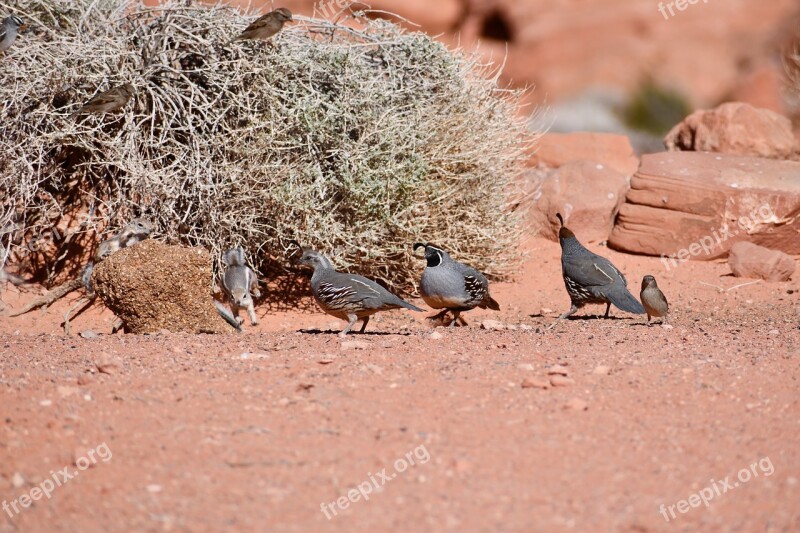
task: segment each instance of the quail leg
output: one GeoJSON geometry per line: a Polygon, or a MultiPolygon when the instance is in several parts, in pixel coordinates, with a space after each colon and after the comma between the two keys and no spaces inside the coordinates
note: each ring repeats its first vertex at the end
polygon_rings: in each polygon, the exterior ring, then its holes
{"type": "Polygon", "coordinates": [[[434,316],[428,317],[428,320],[437,321],[441,320],[449,311],[449,309],[445,308],[434,316]]]}
{"type": "Polygon", "coordinates": [[[560,320],[565,319],[577,312],[578,308],[575,304],[572,304],[569,310],[560,315],[557,320],[560,320]]]}
{"type": "Polygon", "coordinates": [[[449,327],[454,327],[459,318],[460,314],[460,311],[456,310],[453,310],[453,320],[450,322],[449,327]]]}
{"type": "Polygon", "coordinates": [[[609,302],[607,302],[607,307],[604,316],[604,318],[609,318],[609,313],[611,305],[611,303],[609,302]]]}
{"type": "Polygon", "coordinates": [[[362,326],[359,332],[362,333],[364,333],[368,322],[370,317],[368,316],[367,316],[363,318],[363,321],[362,326]]]}
{"type": "Polygon", "coordinates": [[[344,338],[358,319],[358,315],[351,313],[347,315],[347,317],[349,321],[348,325],[345,328],[339,335],[344,338]]]}

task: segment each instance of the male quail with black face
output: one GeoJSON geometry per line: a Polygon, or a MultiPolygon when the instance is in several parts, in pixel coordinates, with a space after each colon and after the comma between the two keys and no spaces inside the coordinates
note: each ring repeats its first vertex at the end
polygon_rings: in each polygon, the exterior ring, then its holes
{"type": "Polygon", "coordinates": [[[373,281],[359,275],[337,272],[329,260],[322,254],[314,250],[302,248],[302,256],[297,260],[298,264],[309,266],[314,269],[311,281],[312,294],[323,312],[349,322],[339,336],[345,337],[357,320],[362,319],[363,323],[360,332],[364,332],[371,315],[380,311],[403,308],[419,312],[423,310],[401,299],[373,281]]]}
{"type": "Polygon", "coordinates": [[[586,304],[606,303],[607,307],[604,317],[608,317],[611,304],[624,311],[637,314],[645,314],[645,309],[627,289],[627,282],[623,274],[608,260],[591,252],[580,243],[573,232],[565,227],[562,215],[556,214],[561,226],[559,233],[559,240],[562,250],[561,258],[563,279],[571,301],[571,309],[559,316],[559,320],[569,317],[586,304]]]}
{"type": "Polygon", "coordinates": [[[471,267],[452,259],[447,252],[431,244],[417,243],[413,246],[414,251],[423,246],[427,265],[422,276],[420,284],[420,292],[426,304],[435,309],[443,309],[443,311],[431,318],[441,318],[450,310],[453,314],[453,319],[450,323],[451,328],[459,319],[463,323],[460,313],[477,307],[499,310],[499,305],[489,294],[488,281],[482,273],[471,267]]]}

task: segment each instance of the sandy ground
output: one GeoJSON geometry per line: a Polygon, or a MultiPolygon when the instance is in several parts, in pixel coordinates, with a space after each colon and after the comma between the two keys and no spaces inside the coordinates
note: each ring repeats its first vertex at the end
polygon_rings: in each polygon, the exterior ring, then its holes
{"type": "MultiPolygon", "coordinates": [[[[687,263],[667,273],[658,259],[622,255],[590,243],[626,273],[637,297],[642,274],[654,273],[673,306],[672,328],[645,325],[643,318],[616,312],[609,321],[585,315],[545,330],[569,304],[560,275],[558,244],[531,239],[528,261],[515,284],[495,284],[492,291],[503,310],[468,312],[469,328],[435,329],[413,313],[397,311],[373,318],[366,334],[341,340],[334,334],[343,324],[318,313],[274,313],[260,306],[261,325],[237,336],[109,335],[113,316],[95,308],[75,319],[72,330],[102,333],[98,337],[63,336],[59,323],[77,294],[47,310],[0,321],[0,502],[0,531],[606,531],[800,531],[800,286],[795,282],[736,286],[749,281],[731,277],[725,263],[687,263]],[[496,319],[516,330],[481,330],[483,319],[496,319]]],[[[35,295],[10,288],[2,295],[5,303],[15,308],[35,295]]]]}

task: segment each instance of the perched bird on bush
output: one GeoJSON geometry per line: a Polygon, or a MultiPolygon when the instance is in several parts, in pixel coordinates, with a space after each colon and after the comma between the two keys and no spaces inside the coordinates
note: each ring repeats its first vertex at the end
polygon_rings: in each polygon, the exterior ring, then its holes
{"type": "Polygon", "coordinates": [[[279,8],[260,17],[247,26],[243,32],[232,41],[245,40],[266,40],[277,34],[283,27],[286,22],[292,20],[292,14],[288,8],[279,8]]]}
{"type": "Polygon", "coordinates": [[[19,30],[23,25],[23,20],[16,15],[10,15],[4,19],[2,25],[0,25],[0,52],[4,52],[12,46],[16,39],[19,30]]]}
{"type": "Polygon", "coordinates": [[[103,114],[119,110],[129,101],[134,94],[134,87],[129,83],[124,84],[113,88],[99,94],[92,98],[87,102],[78,110],[72,114],[73,117],[78,115],[92,113],[103,114]]]}
{"type": "Polygon", "coordinates": [[[470,310],[476,307],[499,310],[499,305],[489,294],[488,281],[482,273],[471,267],[452,259],[447,252],[431,244],[417,243],[413,247],[414,251],[423,246],[427,266],[423,272],[420,284],[420,292],[426,304],[435,309],[443,309],[443,311],[431,318],[438,319],[442,317],[450,310],[453,314],[453,319],[448,326],[453,327],[459,319],[465,325],[464,319],[459,317],[461,312],[470,310]]]}
{"type": "Polygon", "coordinates": [[[377,283],[362,276],[337,272],[325,256],[314,250],[301,248],[302,254],[297,261],[298,264],[309,266],[314,269],[311,281],[312,294],[324,312],[349,322],[339,336],[345,337],[357,320],[362,319],[363,323],[360,332],[364,332],[371,315],[380,311],[403,308],[419,312],[423,310],[399,298],[377,283]]]}
{"type": "Polygon", "coordinates": [[[608,317],[611,304],[624,311],[637,314],[645,314],[645,309],[628,290],[626,278],[610,261],[586,249],[577,239],[574,233],[564,226],[562,215],[556,214],[561,226],[559,233],[559,240],[562,250],[561,258],[562,266],[562,273],[566,288],[571,300],[571,309],[559,316],[559,320],[569,317],[586,304],[606,303],[607,307],[604,317],[608,317]]]}
{"type": "Polygon", "coordinates": [[[646,311],[649,324],[652,317],[662,317],[662,323],[666,324],[668,320],[668,315],[669,307],[668,302],[665,296],[658,286],[654,276],[650,275],[643,276],[640,295],[641,301],[646,311]]]}
{"type": "Polygon", "coordinates": [[[222,260],[226,267],[223,277],[223,287],[228,298],[234,317],[240,325],[244,321],[239,316],[239,311],[244,308],[247,312],[252,325],[258,324],[254,308],[253,296],[260,297],[257,278],[255,274],[247,265],[244,249],[240,246],[223,252],[222,260]]]}

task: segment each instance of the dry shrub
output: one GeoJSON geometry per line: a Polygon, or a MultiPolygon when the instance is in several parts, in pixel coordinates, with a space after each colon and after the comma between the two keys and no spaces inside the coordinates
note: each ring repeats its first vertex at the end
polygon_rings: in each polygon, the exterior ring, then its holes
{"type": "Polygon", "coordinates": [[[516,265],[518,228],[508,199],[531,136],[518,112],[520,92],[500,89],[495,71],[470,54],[450,51],[422,33],[408,32],[389,22],[354,16],[355,25],[299,17],[271,42],[229,42],[252,18],[234,9],[170,2],[156,9],[120,0],[15,0],[13,7],[0,0],[1,10],[19,12],[32,26],[2,60],[0,95],[3,119],[0,125],[0,241],[12,254],[32,239],[57,227],[72,227],[66,236],[59,233],[52,259],[64,255],[64,242],[94,247],[102,233],[143,214],[156,220],[163,239],[204,246],[217,258],[224,248],[243,243],[262,274],[273,276],[286,271],[286,240],[294,239],[328,253],[339,267],[387,280],[396,289],[411,289],[423,266],[410,252],[416,240],[436,243],[495,278],[506,277],[516,265]],[[127,81],[136,86],[136,98],[121,114],[73,119],[69,115],[94,94],[127,81]]]}

